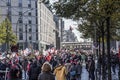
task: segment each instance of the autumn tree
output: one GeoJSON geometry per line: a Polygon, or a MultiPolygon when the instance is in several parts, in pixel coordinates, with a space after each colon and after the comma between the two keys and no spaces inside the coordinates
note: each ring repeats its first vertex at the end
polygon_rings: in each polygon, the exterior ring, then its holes
{"type": "Polygon", "coordinates": [[[3,21],[0,25],[0,44],[6,43],[5,42],[6,32],[5,21],[3,21]]]}
{"type": "Polygon", "coordinates": [[[8,18],[4,18],[6,19],[0,24],[0,43],[2,44],[6,44],[6,48],[9,49],[10,45],[15,45],[17,42],[17,38],[12,29],[12,26],[8,18]]]}

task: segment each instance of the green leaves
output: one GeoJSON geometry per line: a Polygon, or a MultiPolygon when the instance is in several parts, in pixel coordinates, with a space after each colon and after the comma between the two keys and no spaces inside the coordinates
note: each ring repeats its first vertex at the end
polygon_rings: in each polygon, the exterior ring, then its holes
{"type": "Polygon", "coordinates": [[[6,26],[5,28],[6,25],[4,20],[0,25],[0,44],[4,43],[5,42],[6,34],[6,26]]]}
{"type": "Polygon", "coordinates": [[[16,36],[12,30],[12,27],[10,22],[8,18],[6,18],[0,25],[0,44],[6,43],[10,43],[8,44],[13,45],[17,43],[17,39],[16,36]]]}
{"type": "MultiPolygon", "coordinates": [[[[105,21],[107,17],[110,17],[111,18],[111,22],[110,26],[115,28],[114,30],[110,29],[111,31],[111,35],[112,33],[111,38],[116,35],[116,36],[118,35],[114,33],[116,33],[116,29],[120,28],[120,26],[117,25],[120,25],[120,1],[118,0],[70,0],[69,2],[65,2],[65,3],[58,2],[54,3],[54,9],[56,10],[56,14],[60,16],[65,18],[69,18],[74,20],[78,20],[78,21],[83,23],[81,24],[79,24],[79,31],[82,32],[83,36],[86,37],[93,37],[95,35],[94,30],[95,30],[94,27],[96,27],[96,31],[100,33],[101,33],[101,30],[105,30],[104,31],[106,35],[106,26],[105,21]],[[102,28],[104,29],[101,29],[102,28]]],[[[102,35],[100,34],[99,34],[100,36],[102,35]]]]}

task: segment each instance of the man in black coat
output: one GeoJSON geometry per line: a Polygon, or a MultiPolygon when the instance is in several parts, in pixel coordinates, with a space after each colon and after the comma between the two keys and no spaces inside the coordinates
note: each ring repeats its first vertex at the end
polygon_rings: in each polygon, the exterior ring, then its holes
{"type": "Polygon", "coordinates": [[[88,62],[88,67],[89,77],[91,80],[95,80],[95,73],[94,75],[95,69],[95,60],[94,62],[93,57],[91,57],[89,64],[88,62]]]}
{"type": "Polygon", "coordinates": [[[32,64],[28,73],[29,77],[29,80],[37,80],[38,78],[39,72],[40,74],[40,69],[37,65],[37,61],[34,61],[36,62],[32,62],[34,63],[32,64]]]}

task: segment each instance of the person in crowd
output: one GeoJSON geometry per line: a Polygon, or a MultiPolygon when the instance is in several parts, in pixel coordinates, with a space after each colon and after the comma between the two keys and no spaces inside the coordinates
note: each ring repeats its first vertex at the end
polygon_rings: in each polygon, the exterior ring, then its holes
{"type": "Polygon", "coordinates": [[[64,65],[62,60],[61,59],[57,62],[59,63],[57,67],[55,68],[54,73],[56,77],[56,80],[66,80],[66,76],[68,72],[65,66],[64,65]]]}
{"type": "Polygon", "coordinates": [[[27,79],[27,68],[28,60],[26,59],[24,59],[22,63],[23,72],[24,78],[25,79],[27,79]]]}
{"type": "MultiPolygon", "coordinates": [[[[0,70],[5,71],[7,67],[6,60],[4,58],[1,62],[0,60],[0,70]]],[[[0,73],[0,80],[4,80],[5,78],[5,73],[1,72],[0,73]]]]}
{"type": "Polygon", "coordinates": [[[9,80],[21,80],[22,78],[22,70],[19,64],[15,61],[14,60],[10,68],[9,77],[10,75],[9,80]]]}
{"type": "Polygon", "coordinates": [[[88,69],[89,75],[89,79],[94,80],[95,80],[95,73],[94,75],[95,69],[95,63],[92,56],[90,56],[90,60],[88,64],[88,69]]]}
{"type": "Polygon", "coordinates": [[[76,80],[76,71],[77,73],[76,67],[76,63],[72,62],[70,70],[70,80],[76,80]]]}
{"type": "Polygon", "coordinates": [[[50,64],[53,66],[51,67],[56,67],[57,65],[57,61],[56,56],[53,56],[50,62],[50,64]]]}
{"type": "Polygon", "coordinates": [[[52,66],[48,63],[50,62],[46,62],[42,65],[42,69],[40,70],[42,70],[40,74],[39,75],[38,80],[55,80],[55,77],[52,72],[52,66]]]}
{"type": "Polygon", "coordinates": [[[31,64],[30,69],[28,73],[29,77],[29,80],[37,80],[38,78],[39,72],[40,74],[40,69],[37,65],[37,61],[34,61],[32,65],[31,64]]]}
{"type": "Polygon", "coordinates": [[[81,62],[79,61],[77,61],[76,68],[76,80],[81,80],[82,67],[81,62]]]}
{"type": "Polygon", "coordinates": [[[67,68],[68,74],[66,76],[67,80],[70,80],[70,70],[71,64],[69,59],[67,60],[66,60],[65,64],[66,70],[67,68]]]}
{"type": "Polygon", "coordinates": [[[117,64],[116,59],[117,58],[116,55],[112,54],[111,59],[111,63],[112,71],[115,75],[116,73],[115,68],[116,70],[116,62],[117,64]]]}
{"type": "Polygon", "coordinates": [[[100,76],[101,74],[102,65],[101,67],[102,64],[102,55],[99,55],[98,60],[97,66],[97,70],[99,74],[100,76]]]}
{"type": "Polygon", "coordinates": [[[86,56],[85,63],[86,64],[85,67],[88,72],[88,68],[89,58],[90,57],[86,56]]]}

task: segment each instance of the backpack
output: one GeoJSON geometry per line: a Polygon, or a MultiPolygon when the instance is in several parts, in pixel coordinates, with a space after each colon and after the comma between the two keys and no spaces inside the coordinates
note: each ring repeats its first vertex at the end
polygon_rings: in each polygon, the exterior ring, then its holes
{"type": "Polygon", "coordinates": [[[76,74],[76,67],[74,66],[72,66],[70,71],[70,75],[73,76],[77,75],[76,74]]]}
{"type": "Polygon", "coordinates": [[[76,75],[76,71],[71,71],[70,74],[72,76],[76,75]]]}

